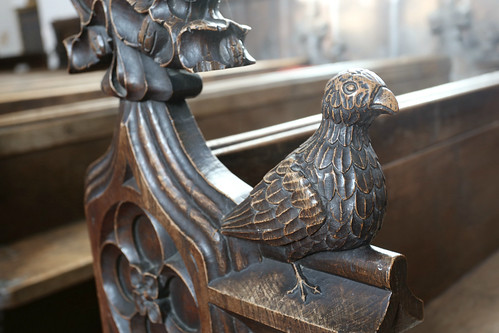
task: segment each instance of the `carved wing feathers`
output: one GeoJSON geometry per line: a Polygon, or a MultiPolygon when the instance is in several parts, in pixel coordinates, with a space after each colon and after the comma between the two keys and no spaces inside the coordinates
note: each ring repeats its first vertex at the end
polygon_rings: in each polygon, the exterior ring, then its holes
{"type": "Polygon", "coordinates": [[[265,175],[264,179],[254,188],[248,197],[225,218],[221,230],[223,234],[251,240],[259,240],[274,246],[286,245],[304,238],[315,233],[323,224],[326,216],[318,194],[313,189],[309,181],[299,172],[291,168],[293,159],[286,159],[265,175]]]}

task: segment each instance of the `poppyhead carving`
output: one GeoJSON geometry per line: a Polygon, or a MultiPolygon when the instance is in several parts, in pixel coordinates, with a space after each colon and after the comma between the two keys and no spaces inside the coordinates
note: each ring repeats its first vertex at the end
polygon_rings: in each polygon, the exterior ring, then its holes
{"type": "Polygon", "coordinates": [[[80,33],[65,40],[69,61],[69,71],[73,73],[93,70],[109,66],[103,81],[103,90],[111,95],[136,101],[147,99],[166,101],[172,96],[171,74],[173,70],[185,70],[189,72],[197,72],[242,66],[254,63],[253,59],[246,50],[243,44],[246,35],[250,28],[223,17],[219,11],[219,0],[72,0],[80,17],[81,25],[80,33]]]}

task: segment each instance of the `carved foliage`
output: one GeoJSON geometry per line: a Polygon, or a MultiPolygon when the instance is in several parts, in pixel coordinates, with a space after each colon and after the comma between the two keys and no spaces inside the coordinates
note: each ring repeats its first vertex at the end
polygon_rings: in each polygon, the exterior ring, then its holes
{"type": "Polygon", "coordinates": [[[110,63],[112,56],[112,40],[110,36],[107,21],[107,7],[100,1],[72,1],[80,17],[81,26],[81,30],[79,34],[68,38],[64,40],[64,44],[68,53],[69,69],[71,73],[83,72],[88,70],[102,68],[106,66],[110,63]]]}
{"type": "Polygon", "coordinates": [[[104,291],[111,308],[114,321],[121,331],[125,332],[129,331],[138,332],[146,331],[163,332],[194,332],[199,330],[200,326],[199,313],[193,284],[184,263],[171,238],[157,221],[137,206],[128,202],[120,202],[114,214],[106,223],[112,223],[112,231],[103,243],[100,252],[100,262],[104,291]]]}
{"type": "Polygon", "coordinates": [[[110,66],[103,82],[103,90],[111,95],[136,101],[148,99],[166,101],[171,98],[173,91],[169,69],[182,69],[192,72],[243,66],[254,62],[243,46],[243,39],[250,28],[224,18],[218,10],[218,1],[128,0],[74,0],[75,6],[80,15],[82,26],[80,33],[64,41],[68,52],[70,72],[81,72],[105,66],[110,66]]]}

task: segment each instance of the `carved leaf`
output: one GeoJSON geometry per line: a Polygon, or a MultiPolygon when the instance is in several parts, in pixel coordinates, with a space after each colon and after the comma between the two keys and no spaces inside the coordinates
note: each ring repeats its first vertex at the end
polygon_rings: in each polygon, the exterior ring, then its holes
{"type": "Polygon", "coordinates": [[[153,4],[154,0],[126,0],[133,8],[136,11],[140,13],[144,13],[148,11],[148,10],[151,6],[153,4]]]}
{"type": "Polygon", "coordinates": [[[72,2],[80,18],[82,25],[86,25],[90,22],[92,15],[93,9],[95,5],[95,3],[100,2],[99,0],[72,0],[72,2]]]}
{"type": "Polygon", "coordinates": [[[248,27],[240,25],[232,21],[223,19],[225,20],[204,20],[194,21],[183,27],[178,36],[179,50],[179,58],[183,67],[192,71],[196,72],[235,67],[242,66],[254,63],[254,59],[249,54],[243,44],[245,36],[249,29],[248,27]]]}
{"type": "Polygon", "coordinates": [[[112,63],[103,80],[103,90],[113,95],[130,100],[141,100],[146,99],[167,100],[171,97],[173,90],[168,70],[159,66],[154,60],[135,49],[126,46],[123,42],[118,40],[116,44],[115,56],[112,63]]]}
{"type": "MultiPolygon", "coordinates": [[[[243,40],[249,28],[226,19],[218,12],[219,0],[200,1],[108,0],[74,0],[82,25],[82,32],[66,40],[65,44],[68,51],[71,72],[80,72],[112,65],[103,83],[103,89],[106,93],[125,99],[136,101],[152,99],[164,102],[172,97],[172,87],[169,72],[158,67],[168,67],[196,72],[247,65],[254,62],[243,45],[243,40]]],[[[188,96],[201,89],[197,88],[184,93],[188,96]]]]}
{"type": "Polygon", "coordinates": [[[106,25],[106,14],[103,5],[100,1],[94,1],[93,3],[76,1],[78,5],[77,9],[81,17],[82,22],[86,22],[82,27],[80,33],[64,40],[64,44],[67,50],[69,67],[69,72],[74,73],[98,69],[108,65],[111,61],[112,53],[113,49],[112,44],[112,40],[108,33],[106,25]]]}

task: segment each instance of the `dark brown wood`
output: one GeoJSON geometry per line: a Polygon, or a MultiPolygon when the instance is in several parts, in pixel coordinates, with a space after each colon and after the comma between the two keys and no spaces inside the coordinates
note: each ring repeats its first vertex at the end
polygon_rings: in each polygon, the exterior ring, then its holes
{"type": "MultiPolygon", "coordinates": [[[[300,298],[282,300],[286,296],[281,293],[295,284],[293,270],[290,265],[264,259],[259,266],[252,265],[246,270],[235,274],[229,279],[224,279],[214,282],[211,287],[212,302],[219,306],[243,317],[243,321],[254,320],[279,331],[295,330],[299,332],[309,331],[316,332],[339,332],[343,331],[362,332],[388,331],[393,330],[393,314],[385,316],[390,300],[391,292],[383,289],[360,283],[331,274],[326,274],[319,271],[304,269],[304,273],[314,277],[314,282],[321,285],[321,293],[328,294],[327,298],[309,294],[307,302],[302,302],[300,298]],[[331,299],[335,299],[335,307],[331,308],[331,299]],[[388,323],[381,322],[379,318],[387,318],[388,323]],[[352,312],[363,313],[356,317],[352,312]],[[267,316],[260,315],[266,309],[267,316]],[[345,297],[349,295],[355,297],[345,297]],[[346,311],[341,309],[350,309],[346,311]]],[[[396,307],[388,310],[393,313],[397,312],[396,307]]]]}
{"type": "MultiPolygon", "coordinates": [[[[0,115],[0,152],[3,195],[0,205],[6,219],[15,219],[19,223],[6,225],[0,234],[0,242],[12,242],[17,239],[83,218],[84,214],[81,206],[84,171],[89,164],[105,151],[117,119],[119,102],[109,97],[22,111],[0,115]]],[[[222,80],[228,83],[216,83],[223,73],[253,66],[235,68],[225,71],[217,71],[202,73],[204,79],[214,73],[217,79],[204,84],[204,92],[190,104],[194,107],[193,112],[205,138],[229,134],[239,130],[245,131],[308,114],[319,108],[322,91],[321,85],[325,84],[327,75],[332,76],[345,67],[367,65],[381,73],[386,73],[391,86],[411,88],[425,87],[433,82],[445,81],[448,74],[440,68],[445,68],[449,60],[437,57],[339,63],[281,72],[255,75],[243,80],[238,77],[222,80]],[[210,105],[227,105],[218,99],[234,101],[231,108],[220,113],[210,105]],[[265,104],[268,98],[255,99],[251,105],[248,90],[257,95],[273,96],[270,104],[265,104]],[[316,91],[302,89],[310,85],[317,86],[316,91]],[[249,84],[254,81],[259,83],[257,90],[249,84]],[[399,77],[392,75],[394,71],[400,73],[399,77]],[[227,122],[235,126],[221,126],[227,122]],[[415,85],[404,85],[409,81],[415,85]],[[416,76],[417,81],[409,78],[416,76]]],[[[45,81],[42,72],[25,75],[34,81],[7,76],[1,83],[7,92],[11,90],[5,82],[13,82],[18,90],[24,85],[28,89],[24,97],[45,84],[50,88],[66,84],[68,89],[76,85],[79,75],[71,76],[63,80],[58,73],[47,72],[45,81]]],[[[96,73],[83,73],[82,84],[93,83],[97,90],[98,85],[96,73]]],[[[82,97],[75,93],[74,98],[82,97]]],[[[266,172],[273,165],[268,165],[266,172]]]]}
{"type": "MultiPolygon", "coordinates": [[[[306,273],[318,278],[324,292],[311,295],[307,302],[304,297],[285,296],[289,279],[300,278],[308,269],[295,264],[295,275],[289,272],[290,266],[263,259],[247,241],[224,236],[220,231],[223,221],[250,192],[250,187],[231,173],[216,159],[207,146],[184,99],[197,95],[201,89],[201,79],[189,72],[247,65],[253,61],[242,44],[247,28],[222,17],[218,10],[218,1],[190,2],[181,1],[165,2],[137,1],[133,3],[118,0],[96,1],[74,1],[82,22],[81,33],[67,40],[70,72],[78,72],[109,65],[103,81],[103,91],[120,98],[120,122],[109,151],[89,168],[86,182],[85,203],[104,331],[201,331],[250,332],[256,324],[271,330],[287,331],[293,326],[312,332],[339,332],[351,327],[358,332],[405,330],[422,319],[422,303],[409,292],[402,295],[396,286],[384,289],[370,282],[371,286],[348,278],[343,279],[329,272],[306,273]],[[250,272],[274,277],[266,287],[256,289],[268,297],[256,295],[238,287],[239,275],[249,276],[252,283],[259,283],[250,272]],[[279,304],[278,321],[269,320],[277,310],[270,307],[277,295],[283,295],[279,304]],[[366,319],[359,321],[354,311],[361,311],[366,319]],[[316,316],[335,309],[329,317],[316,316]]],[[[380,111],[393,112],[397,108],[394,96],[374,74],[363,70],[358,78],[351,71],[330,82],[331,94],[326,94],[324,114],[335,123],[343,122],[347,127],[337,129],[338,142],[348,146],[348,141],[367,156],[358,167],[368,170],[363,161],[367,161],[378,174],[366,173],[365,187],[354,173],[343,176],[363,189],[373,189],[366,184],[371,180],[381,192],[376,191],[378,215],[371,221],[368,212],[360,216],[376,230],[381,222],[384,200],[383,177],[367,137],[350,135],[356,116],[365,129],[380,111]]],[[[403,284],[405,273],[403,266],[387,264],[385,268],[403,284]]],[[[349,248],[368,244],[375,232],[370,231],[357,242],[353,242],[349,248]]],[[[343,209],[338,206],[322,213],[328,220],[343,209]]],[[[357,255],[353,254],[353,261],[370,261],[373,257],[357,255]]],[[[358,265],[377,270],[383,266],[358,265]]],[[[300,258],[316,251],[301,251],[300,258]]],[[[339,179],[336,188],[338,193],[342,192],[339,179]]],[[[377,251],[376,257],[390,255],[377,251]]],[[[314,136],[309,143],[315,147],[314,136]]],[[[376,200],[374,196],[364,201],[376,200]]]]}
{"type": "Polygon", "coordinates": [[[82,33],[66,42],[72,71],[79,71],[102,64],[112,64],[103,81],[104,91],[120,98],[120,125],[113,144],[107,154],[90,168],[86,188],[87,213],[104,331],[141,331],[145,330],[178,331],[221,330],[234,330],[234,319],[210,307],[207,297],[207,280],[224,274],[231,269],[225,243],[216,236],[216,222],[223,215],[221,208],[228,209],[248,186],[233,176],[210,154],[184,101],[184,97],[197,95],[201,89],[200,78],[185,71],[214,69],[243,65],[252,62],[241,43],[248,28],[222,18],[218,10],[218,1],[190,2],[177,1],[173,6],[168,2],[136,2],[134,6],[124,1],[109,1],[104,8],[102,2],[94,1],[90,3],[76,2],[83,24],[82,33]],[[227,195],[221,189],[221,182],[230,182],[233,188],[226,188],[227,195]],[[110,25],[113,31],[105,31],[110,25]]]}
{"type": "MultiPolygon", "coordinates": [[[[109,103],[108,109],[100,110],[100,99],[60,106],[56,106],[0,115],[0,164],[2,191],[0,195],[0,206],[6,220],[13,220],[17,222],[5,224],[0,235],[0,242],[8,246],[15,246],[15,242],[41,232],[50,232],[53,228],[82,219],[84,215],[82,206],[83,196],[81,192],[85,170],[88,165],[106,150],[112,130],[112,123],[116,120],[117,110],[114,109],[118,103],[109,103]]],[[[399,61],[372,62],[374,67],[382,72],[387,72],[391,67],[398,68],[401,73],[408,73],[415,67],[424,69],[434,62],[440,63],[439,58],[399,61]]],[[[301,85],[298,81],[293,83],[292,76],[279,73],[268,75],[266,81],[274,81],[273,86],[265,86],[271,92],[287,80],[296,86],[301,85]]],[[[248,87],[242,79],[232,85],[234,91],[229,94],[225,93],[223,98],[238,99],[238,94],[248,87]]],[[[72,85],[73,80],[62,80],[59,75],[47,72],[47,85],[57,82],[72,85]]],[[[313,68],[292,71],[302,73],[304,81],[316,80],[313,68]]],[[[198,107],[208,105],[220,96],[212,90],[198,107]]],[[[41,294],[45,295],[59,286],[64,287],[66,283],[59,283],[50,287],[41,287],[41,294]]],[[[40,73],[33,73],[33,80],[43,82],[44,76],[40,73]]],[[[204,126],[210,114],[203,114],[200,125],[204,126]]],[[[86,75],[93,75],[93,80],[97,82],[97,76],[85,72],[83,81],[90,80],[86,75]]],[[[216,78],[226,71],[214,71],[202,75],[217,73],[216,78]]],[[[391,81],[396,84],[406,78],[395,78],[391,81]]],[[[312,110],[317,101],[315,101],[304,110],[312,110]]],[[[290,96],[281,96],[281,101],[290,100],[290,96]]],[[[10,77],[6,82],[18,82],[14,77],[10,77]]],[[[269,118],[260,119],[263,126],[269,118]]],[[[31,87],[28,81],[24,80],[25,87],[31,87]]],[[[216,130],[203,127],[208,133],[216,130]]],[[[250,118],[254,118],[249,111],[245,115],[250,118]]],[[[80,279],[88,279],[91,275],[86,275],[80,279]]],[[[75,79],[79,76],[70,76],[69,79],[75,79]]],[[[14,277],[19,283],[23,280],[14,277]]],[[[339,69],[344,65],[336,64],[339,69]]],[[[33,299],[38,293],[32,293],[33,299]]],[[[294,93],[293,98],[300,96],[294,93]]],[[[268,164],[267,170],[273,166],[268,164]]],[[[318,90],[317,97],[322,93],[318,90]]],[[[53,262],[48,256],[47,261],[53,262]]],[[[230,113],[224,117],[231,117],[230,113]]],[[[421,81],[428,82],[427,78],[421,81]]],[[[87,262],[83,260],[82,265],[87,262]]]]}
{"type": "Polygon", "coordinates": [[[410,274],[410,284],[418,295],[430,299],[441,293],[460,277],[482,261],[496,249],[499,232],[493,229],[499,215],[496,208],[492,208],[495,204],[495,185],[498,181],[495,171],[499,161],[498,156],[489,156],[490,149],[496,146],[499,141],[499,127],[497,123],[482,127],[424,151],[393,163],[387,164],[386,173],[388,184],[393,183],[390,203],[396,207],[394,214],[387,216],[385,226],[387,230],[386,234],[381,234],[376,244],[392,248],[398,251],[409,250],[404,252],[408,257],[415,272],[410,274]],[[433,198],[423,195],[427,184],[432,184],[433,198]],[[398,222],[401,218],[406,219],[405,214],[409,214],[410,218],[406,225],[402,226],[398,222]],[[424,245],[416,250],[412,242],[421,240],[424,245]],[[408,235],[404,242],[402,238],[393,237],[402,232],[408,235]],[[419,205],[413,206],[407,203],[418,199],[419,205]],[[431,272],[432,280],[422,279],[431,272]],[[424,266],[426,274],[417,269],[424,266]],[[461,248],[455,244],[468,244],[461,248]],[[411,186],[401,186],[402,182],[411,186]],[[460,226],[456,231],[455,226],[460,226]]]}
{"type": "Polygon", "coordinates": [[[360,60],[321,65],[258,76],[248,80],[237,78],[231,81],[220,82],[215,85],[206,85],[204,90],[198,98],[190,100],[189,104],[206,138],[211,139],[219,137],[221,132],[225,136],[293,120],[318,113],[324,87],[328,80],[340,72],[352,68],[367,68],[376,72],[391,88],[396,95],[434,86],[448,82],[450,66],[449,60],[441,57],[405,57],[394,59],[360,60]]]}
{"type": "Polygon", "coordinates": [[[3,189],[0,193],[0,207],[5,213],[5,220],[16,221],[15,223],[5,223],[0,234],[0,242],[3,246],[37,233],[47,231],[53,228],[84,219],[84,210],[82,206],[84,178],[86,169],[91,161],[96,159],[106,151],[109,141],[104,139],[73,143],[35,151],[28,154],[21,154],[0,158],[0,171],[2,175],[0,182],[3,189]]]}
{"type": "MultiPolygon", "coordinates": [[[[76,77],[68,77],[66,71],[46,71],[44,72],[31,72],[23,74],[10,74],[0,73],[0,114],[6,114],[34,108],[51,108],[56,105],[64,105],[71,102],[105,98],[100,86],[99,81],[104,74],[103,70],[90,73],[86,73],[76,77]]],[[[209,82],[243,76],[259,74],[302,66],[306,64],[306,60],[301,58],[289,58],[291,59],[268,60],[259,62],[256,66],[237,67],[226,70],[201,73],[204,81],[209,82]]],[[[112,108],[116,109],[117,100],[107,98],[107,102],[112,104],[112,108]]]]}

